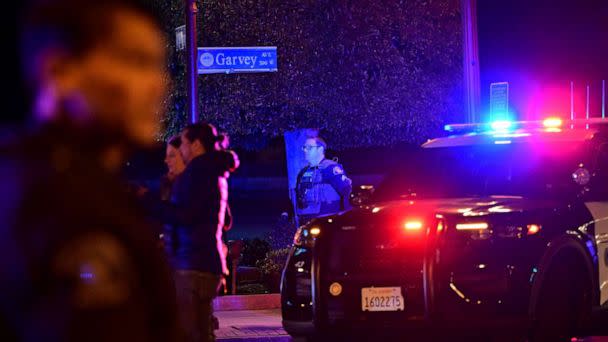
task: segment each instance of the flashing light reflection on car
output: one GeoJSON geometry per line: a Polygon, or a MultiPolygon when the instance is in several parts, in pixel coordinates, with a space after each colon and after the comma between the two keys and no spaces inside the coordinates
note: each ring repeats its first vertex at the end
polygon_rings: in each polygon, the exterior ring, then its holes
{"type": "Polygon", "coordinates": [[[543,121],[543,126],[546,128],[558,128],[562,126],[563,122],[561,118],[551,117],[544,120],[543,121]]]}
{"type": "Polygon", "coordinates": [[[457,230],[483,230],[488,229],[488,224],[485,222],[478,222],[476,223],[465,223],[457,224],[456,227],[457,230]]]}
{"type": "Polygon", "coordinates": [[[509,121],[495,121],[490,124],[490,127],[495,131],[502,131],[510,129],[512,127],[513,123],[509,121]]]}
{"type": "Polygon", "coordinates": [[[321,231],[320,228],[316,227],[314,227],[310,229],[310,234],[314,237],[318,236],[319,235],[321,231]]]}
{"type": "Polygon", "coordinates": [[[404,224],[404,229],[408,231],[416,231],[422,229],[423,223],[420,221],[414,220],[416,221],[406,221],[404,224]]]}

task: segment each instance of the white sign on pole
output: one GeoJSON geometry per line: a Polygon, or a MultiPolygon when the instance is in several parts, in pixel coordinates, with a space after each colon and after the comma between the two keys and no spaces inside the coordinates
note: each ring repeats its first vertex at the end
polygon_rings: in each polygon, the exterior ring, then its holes
{"type": "Polygon", "coordinates": [[[176,28],[176,49],[177,51],[184,50],[186,45],[186,27],[187,26],[183,25],[176,28]]]}
{"type": "Polygon", "coordinates": [[[503,120],[508,119],[509,109],[508,103],[509,101],[509,82],[499,82],[495,83],[490,83],[490,112],[493,120],[503,120]]]}

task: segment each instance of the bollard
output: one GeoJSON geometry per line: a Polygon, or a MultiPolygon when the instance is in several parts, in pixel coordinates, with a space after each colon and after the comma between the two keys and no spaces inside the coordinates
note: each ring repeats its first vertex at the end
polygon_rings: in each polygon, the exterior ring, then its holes
{"type": "Polygon", "coordinates": [[[231,294],[234,295],[236,294],[237,284],[237,268],[241,253],[244,243],[242,240],[232,240],[228,242],[229,248],[229,255],[231,259],[231,294]]]}

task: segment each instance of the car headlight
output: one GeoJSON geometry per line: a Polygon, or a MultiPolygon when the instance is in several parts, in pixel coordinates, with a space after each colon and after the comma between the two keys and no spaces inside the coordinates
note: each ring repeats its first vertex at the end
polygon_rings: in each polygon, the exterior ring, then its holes
{"type": "Polygon", "coordinates": [[[300,246],[307,243],[312,242],[321,234],[321,228],[317,226],[307,227],[306,225],[302,227],[298,228],[294,236],[294,240],[293,242],[295,246],[300,246]]]}

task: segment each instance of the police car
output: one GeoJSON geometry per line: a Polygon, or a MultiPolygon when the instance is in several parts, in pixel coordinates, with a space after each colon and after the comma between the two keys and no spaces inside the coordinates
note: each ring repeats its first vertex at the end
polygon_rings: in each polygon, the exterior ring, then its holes
{"type": "Polygon", "coordinates": [[[402,336],[409,331],[508,332],[530,340],[557,340],[585,333],[608,302],[608,123],[605,119],[573,120],[551,118],[537,122],[498,122],[491,124],[450,125],[445,128],[455,134],[428,141],[418,150],[407,155],[382,182],[367,202],[349,212],[317,219],[299,229],[283,273],[281,293],[283,327],[294,336],[314,336],[319,333],[347,331],[380,332],[402,336]]]}

